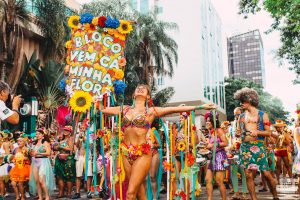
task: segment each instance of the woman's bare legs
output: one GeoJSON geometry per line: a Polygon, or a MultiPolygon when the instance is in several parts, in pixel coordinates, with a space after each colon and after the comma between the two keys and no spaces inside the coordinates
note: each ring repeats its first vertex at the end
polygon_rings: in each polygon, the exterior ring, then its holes
{"type": "Polygon", "coordinates": [[[44,191],[45,195],[45,200],[49,200],[50,198],[48,189],[45,182],[45,177],[41,178],[40,176],[39,182],[43,191],[44,191]]]}
{"type": "Polygon", "coordinates": [[[34,167],[33,166],[33,171],[34,177],[36,184],[38,196],[39,200],[42,200],[43,199],[41,186],[40,185],[39,173],[38,168],[34,167]]]}
{"type": "Polygon", "coordinates": [[[216,182],[219,188],[222,200],[226,200],[226,188],[224,184],[224,175],[225,171],[217,171],[216,174],[216,182]]]}
{"type": "Polygon", "coordinates": [[[20,196],[19,191],[17,186],[17,182],[13,181],[12,180],[11,184],[14,190],[16,196],[16,200],[20,199],[19,198],[19,194],[20,196]]]}
{"type": "Polygon", "coordinates": [[[157,181],[156,176],[157,178],[157,173],[159,165],[159,154],[157,153],[152,156],[151,166],[150,170],[151,184],[153,195],[153,199],[156,199],[157,187],[157,181]]]}
{"type": "Polygon", "coordinates": [[[212,200],[213,198],[213,187],[212,183],[213,177],[213,172],[209,169],[208,168],[205,178],[206,184],[206,188],[208,197],[207,198],[208,200],[212,200]]]}
{"type": "MultiPolygon", "coordinates": [[[[128,188],[126,196],[126,200],[135,200],[138,194],[139,200],[147,200],[144,190],[140,189],[144,187],[142,185],[150,169],[151,163],[151,155],[142,155],[142,156],[136,159],[133,163],[131,167],[131,171],[128,188]],[[140,192],[139,193],[139,194],[136,193],[140,192]]],[[[126,165],[125,163],[128,162],[126,158],[125,160],[124,158],[124,165],[126,165]]]]}

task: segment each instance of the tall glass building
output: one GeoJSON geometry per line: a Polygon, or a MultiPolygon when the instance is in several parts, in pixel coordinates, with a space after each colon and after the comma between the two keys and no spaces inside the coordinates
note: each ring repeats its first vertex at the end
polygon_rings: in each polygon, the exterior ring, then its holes
{"type": "MultiPolygon", "coordinates": [[[[226,120],[225,103],[224,82],[222,48],[222,29],[221,21],[210,0],[192,0],[188,1],[176,0],[168,1],[170,0],[131,0],[132,7],[137,9],[147,7],[140,3],[153,2],[148,4],[150,9],[155,5],[159,7],[160,11],[159,19],[177,23],[179,30],[178,32],[170,32],[169,35],[178,43],[178,65],[174,67],[174,75],[171,79],[167,77],[157,77],[157,83],[160,89],[171,86],[175,88],[175,93],[169,104],[175,106],[183,103],[187,105],[198,105],[209,102],[217,104],[221,120],[226,120]]],[[[204,114],[204,112],[197,111],[196,116],[196,121],[203,121],[200,116],[204,114]]]]}
{"type": "Polygon", "coordinates": [[[161,13],[163,9],[160,3],[163,0],[131,0],[129,1],[132,8],[142,13],[146,13],[150,11],[155,7],[157,8],[159,13],[161,13]]]}
{"type": "Polygon", "coordinates": [[[227,40],[228,56],[229,76],[235,78],[244,78],[250,80],[259,84],[265,87],[265,73],[264,56],[264,52],[263,45],[261,37],[259,30],[254,30],[249,32],[233,36],[228,38],[227,40]]]}

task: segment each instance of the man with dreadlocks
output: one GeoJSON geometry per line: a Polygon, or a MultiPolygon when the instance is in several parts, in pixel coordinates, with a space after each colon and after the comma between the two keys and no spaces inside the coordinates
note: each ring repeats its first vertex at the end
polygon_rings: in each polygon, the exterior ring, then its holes
{"type": "Polygon", "coordinates": [[[276,186],[277,182],[272,176],[269,171],[269,167],[264,142],[265,137],[269,137],[271,135],[269,118],[267,114],[262,111],[258,110],[259,98],[257,92],[253,89],[247,88],[243,88],[234,94],[234,98],[240,101],[242,109],[246,110],[240,117],[240,123],[242,138],[242,143],[240,149],[240,163],[243,168],[244,166],[246,177],[248,190],[250,194],[252,200],[257,200],[255,189],[254,179],[254,175],[257,170],[264,174],[265,177],[270,190],[273,196],[273,200],[279,200],[277,195],[276,186]]]}

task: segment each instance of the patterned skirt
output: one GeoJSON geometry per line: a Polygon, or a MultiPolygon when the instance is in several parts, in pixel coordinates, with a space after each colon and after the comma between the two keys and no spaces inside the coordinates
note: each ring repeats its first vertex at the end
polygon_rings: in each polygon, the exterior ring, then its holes
{"type": "Polygon", "coordinates": [[[60,159],[59,156],[56,157],[55,162],[54,168],[54,172],[57,177],[69,182],[75,182],[76,174],[76,162],[74,158],[74,155],[70,155],[65,158],[67,159],[60,159]]]}
{"type": "Polygon", "coordinates": [[[215,162],[213,166],[213,162],[211,159],[209,162],[208,169],[212,170],[213,171],[222,171],[227,169],[224,167],[224,163],[227,159],[227,157],[226,153],[224,149],[217,151],[215,157],[215,162]]]}
{"type": "Polygon", "coordinates": [[[242,167],[248,169],[253,170],[257,170],[262,171],[269,170],[269,165],[267,157],[265,145],[263,141],[251,141],[249,142],[244,142],[241,144],[240,153],[240,163],[242,167]]]}

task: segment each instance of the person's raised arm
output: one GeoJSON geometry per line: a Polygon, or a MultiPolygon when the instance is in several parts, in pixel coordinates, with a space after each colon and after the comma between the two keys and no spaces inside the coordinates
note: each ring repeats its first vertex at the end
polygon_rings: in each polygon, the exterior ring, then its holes
{"type": "Polygon", "coordinates": [[[115,106],[117,107],[106,107],[106,108],[101,110],[103,114],[114,115],[116,115],[120,113],[120,106],[115,106]]]}
{"type": "Polygon", "coordinates": [[[207,110],[211,109],[215,109],[217,107],[214,104],[210,103],[206,104],[205,104],[198,106],[187,106],[169,107],[155,107],[155,115],[158,117],[174,113],[187,112],[194,110],[201,109],[207,109],[207,110]]]}

